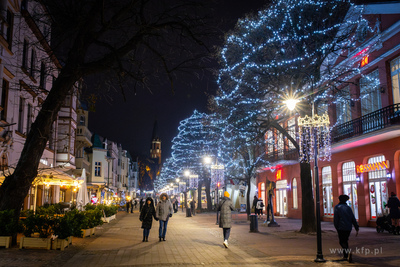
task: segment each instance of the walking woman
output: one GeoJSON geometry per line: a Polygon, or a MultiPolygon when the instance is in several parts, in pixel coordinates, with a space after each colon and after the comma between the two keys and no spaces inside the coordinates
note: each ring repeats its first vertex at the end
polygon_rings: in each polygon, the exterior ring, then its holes
{"type": "Polygon", "coordinates": [[[156,208],[156,216],[159,220],[160,225],[159,228],[159,241],[167,241],[165,240],[165,236],[166,234],[168,221],[170,217],[172,217],[173,212],[173,208],[171,203],[166,193],[162,193],[160,196],[160,200],[156,208]]]}
{"type": "Polygon", "coordinates": [[[234,210],[233,203],[229,197],[230,196],[228,192],[226,190],[224,193],[224,197],[222,198],[220,203],[218,207],[218,211],[220,211],[219,228],[223,228],[223,232],[224,240],[223,244],[227,249],[228,247],[228,241],[230,234],[231,227],[232,221],[231,211],[233,211],[234,210]]]}
{"type": "Polygon", "coordinates": [[[152,226],[153,216],[157,221],[156,213],[152,197],[148,197],[140,212],[140,221],[142,222],[143,234],[143,238],[142,242],[148,242],[148,238],[150,230],[152,226]]]}

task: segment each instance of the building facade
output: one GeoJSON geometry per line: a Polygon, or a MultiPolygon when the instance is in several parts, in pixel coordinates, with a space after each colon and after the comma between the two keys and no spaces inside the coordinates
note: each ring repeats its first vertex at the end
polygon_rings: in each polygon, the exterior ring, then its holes
{"type": "MultiPolygon", "coordinates": [[[[364,33],[354,49],[343,51],[344,57],[337,57],[335,66],[358,66],[360,73],[349,76],[345,82],[350,85],[341,87],[342,93],[348,94],[347,101],[337,101],[329,105],[328,112],[332,128],[331,136],[332,148],[331,161],[318,161],[319,186],[322,220],[333,221],[333,208],[338,202],[338,195],[345,194],[350,196],[349,204],[361,226],[375,226],[376,219],[386,212],[385,205],[391,192],[400,193],[400,113],[400,3],[383,3],[365,5],[362,16],[369,22],[365,25],[359,25],[358,29],[364,33]]],[[[294,148],[279,134],[270,130],[266,135],[267,154],[275,164],[267,168],[260,169],[257,180],[260,196],[265,196],[267,186],[271,181],[276,183],[274,194],[274,206],[276,214],[293,218],[301,218],[301,197],[300,166],[294,148]]],[[[295,139],[298,123],[295,116],[282,124],[295,139]]]]}

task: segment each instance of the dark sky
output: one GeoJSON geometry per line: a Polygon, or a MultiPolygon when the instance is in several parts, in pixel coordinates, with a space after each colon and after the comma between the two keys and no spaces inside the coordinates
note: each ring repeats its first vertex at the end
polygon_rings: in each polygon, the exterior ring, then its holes
{"type": "MultiPolygon", "coordinates": [[[[141,155],[148,156],[150,147],[154,122],[156,117],[158,124],[158,134],[162,142],[162,157],[163,161],[170,156],[171,150],[171,141],[177,135],[178,131],[179,122],[192,114],[195,109],[201,112],[207,112],[207,96],[215,93],[217,86],[215,79],[211,74],[206,74],[200,80],[193,76],[187,77],[179,77],[174,89],[176,94],[171,94],[171,89],[167,87],[163,90],[158,90],[157,94],[151,94],[147,91],[138,91],[136,96],[132,93],[128,93],[126,102],[123,101],[121,96],[116,95],[111,102],[101,98],[96,104],[96,111],[89,114],[89,129],[94,132],[108,139],[121,144],[123,148],[129,151],[132,156],[141,155]],[[191,79],[192,86],[187,86],[179,82],[180,79],[184,80],[191,79]]],[[[270,1],[266,0],[219,0],[216,8],[219,18],[223,20],[222,28],[226,31],[233,28],[237,20],[249,12],[256,11],[270,1]]],[[[215,45],[223,45],[216,41],[215,45]]]]}

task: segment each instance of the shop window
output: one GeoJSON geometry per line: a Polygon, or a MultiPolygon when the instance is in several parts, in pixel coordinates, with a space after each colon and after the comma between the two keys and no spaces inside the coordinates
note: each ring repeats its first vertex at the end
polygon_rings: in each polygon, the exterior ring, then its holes
{"type": "Polygon", "coordinates": [[[331,168],[332,167],[329,166],[322,168],[322,184],[323,198],[324,216],[333,216],[333,204],[332,183],[332,175],[331,168]]]}
{"type": "Polygon", "coordinates": [[[266,196],[265,189],[266,191],[265,187],[265,183],[261,183],[261,199],[263,200],[264,204],[263,210],[265,211],[266,205],[267,207],[266,203],[267,199],[266,201],[266,196]]]}
{"type": "Polygon", "coordinates": [[[358,196],[357,192],[356,171],[355,162],[345,162],[342,167],[343,185],[343,190],[344,194],[348,195],[349,199],[347,203],[352,209],[357,220],[358,218],[358,196]]]}
{"type": "Polygon", "coordinates": [[[293,209],[298,209],[298,195],[297,186],[297,182],[296,178],[293,178],[292,183],[292,189],[293,205],[293,209]]]}
{"type": "Polygon", "coordinates": [[[287,180],[281,180],[276,182],[276,210],[278,214],[282,216],[286,216],[287,214],[287,180]]]}
{"type": "MultiPolygon", "coordinates": [[[[383,214],[384,209],[388,199],[386,169],[382,169],[368,172],[369,188],[370,203],[371,211],[371,219],[375,219],[383,214]]],[[[385,156],[381,156],[373,157],[368,160],[368,164],[385,161],[385,156]]]]}

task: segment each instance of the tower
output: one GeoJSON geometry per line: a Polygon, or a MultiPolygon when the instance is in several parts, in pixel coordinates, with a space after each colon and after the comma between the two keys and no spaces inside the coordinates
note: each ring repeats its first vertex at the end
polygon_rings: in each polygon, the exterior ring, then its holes
{"type": "Polygon", "coordinates": [[[155,159],[157,164],[161,164],[161,140],[158,136],[158,131],[157,118],[154,123],[153,131],[152,136],[151,146],[150,151],[150,157],[151,159],[155,159]]]}

